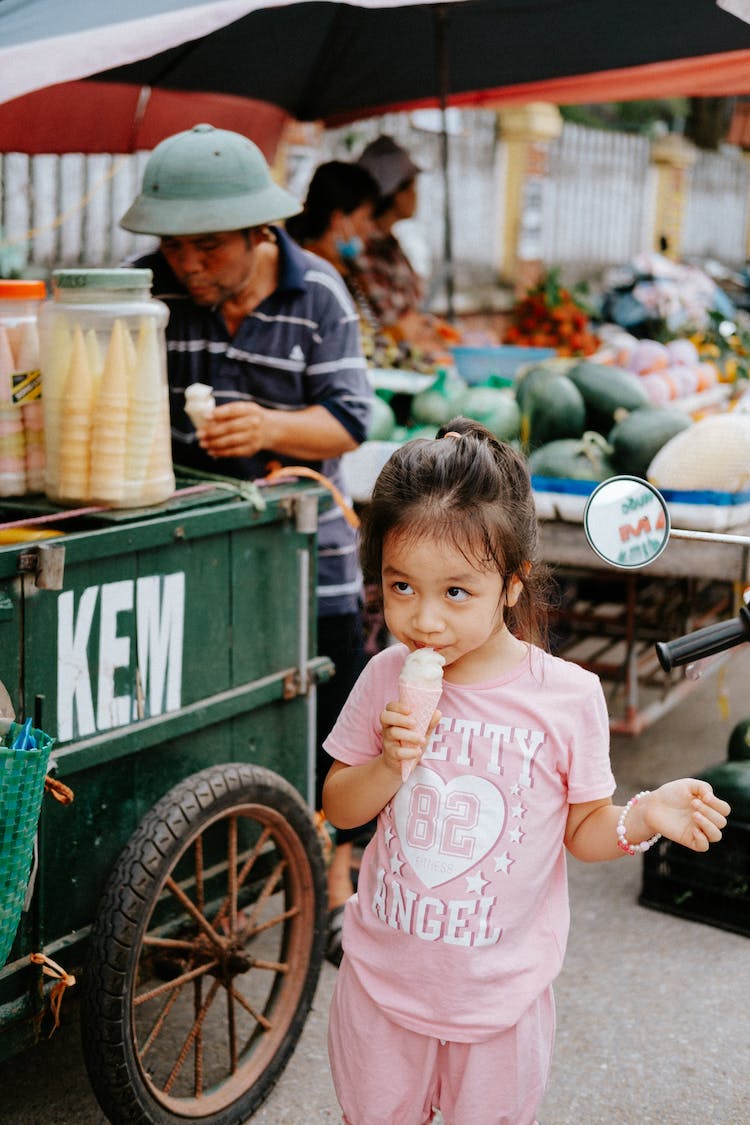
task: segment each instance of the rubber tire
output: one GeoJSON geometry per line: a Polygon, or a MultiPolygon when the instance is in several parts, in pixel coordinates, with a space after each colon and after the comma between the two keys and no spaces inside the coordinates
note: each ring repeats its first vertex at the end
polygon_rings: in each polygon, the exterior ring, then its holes
{"type": "Polygon", "coordinates": [[[295,789],[273,771],[247,764],[223,764],[203,770],[179,783],[152,808],[128,842],[108,880],[91,934],[88,960],[83,973],[81,996],[81,1028],[84,1058],[92,1088],[106,1116],[116,1125],[174,1125],[199,1122],[203,1125],[229,1125],[247,1120],[270,1093],[292,1055],[314,997],[325,948],[327,921],[326,877],[321,844],[308,809],[295,789]],[[139,1061],[133,999],[151,911],[159,901],[164,883],[196,838],[216,822],[248,808],[261,825],[271,823],[274,842],[292,865],[297,899],[303,899],[304,930],[293,920],[282,925],[299,927],[293,940],[301,954],[288,974],[275,973],[269,1012],[282,996],[281,1028],[274,1029],[271,1056],[257,1075],[250,1060],[250,1084],[243,1090],[232,1090],[230,1103],[209,1106],[210,1099],[194,1097],[178,1104],[156,1092],[139,1061]]]}

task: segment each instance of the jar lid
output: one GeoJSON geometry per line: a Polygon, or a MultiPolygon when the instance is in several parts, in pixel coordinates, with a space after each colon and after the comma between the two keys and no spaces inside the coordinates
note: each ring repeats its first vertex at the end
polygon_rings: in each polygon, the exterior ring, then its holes
{"type": "Polygon", "coordinates": [[[147,268],[93,269],[63,269],[52,272],[53,282],[57,288],[68,290],[100,290],[104,289],[127,290],[150,288],[153,277],[152,270],[147,268]]]}
{"type": "Polygon", "coordinates": [[[44,300],[47,296],[46,283],[41,280],[28,280],[15,279],[11,280],[0,280],[0,299],[44,300]]]}

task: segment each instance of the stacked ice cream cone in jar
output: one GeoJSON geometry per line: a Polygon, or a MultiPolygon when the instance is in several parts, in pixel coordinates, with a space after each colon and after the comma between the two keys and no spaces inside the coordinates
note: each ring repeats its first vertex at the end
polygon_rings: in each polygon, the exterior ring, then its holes
{"type": "Polygon", "coordinates": [[[43,396],[47,440],[46,491],[51,499],[68,504],[97,504],[121,508],[155,504],[167,499],[176,487],[172,463],[164,331],[169,310],[150,296],[151,270],[122,270],[59,271],[53,275],[56,299],[45,306],[40,317],[43,396]]]}
{"type": "Polygon", "coordinates": [[[25,442],[26,491],[31,492],[41,492],[44,488],[45,444],[43,408],[41,398],[41,381],[38,328],[35,318],[22,325],[16,357],[16,393],[20,396],[25,442]]]}
{"type": "Polygon", "coordinates": [[[25,437],[22,412],[12,402],[12,379],[16,366],[7,331],[4,327],[0,328],[0,495],[5,496],[21,495],[26,492],[25,437]]]}
{"type": "Polygon", "coordinates": [[[44,441],[37,314],[47,292],[44,281],[18,280],[0,280],[0,496],[15,496],[43,490],[45,448],[44,441]]]}

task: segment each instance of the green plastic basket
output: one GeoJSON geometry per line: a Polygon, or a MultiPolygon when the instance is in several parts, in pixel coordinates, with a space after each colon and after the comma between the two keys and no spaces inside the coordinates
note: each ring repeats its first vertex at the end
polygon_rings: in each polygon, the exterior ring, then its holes
{"type": "Polygon", "coordinates": [[[10,952],[18,927],[31,871],[34,846],[50,752],[54,740],[42,731],[36,730],[31,731],[38,748],[27,750],[16,750],[9,748],[22,728],[19,724],[13,723],[0,744],[0,966],[4,965],[10,952]]]}

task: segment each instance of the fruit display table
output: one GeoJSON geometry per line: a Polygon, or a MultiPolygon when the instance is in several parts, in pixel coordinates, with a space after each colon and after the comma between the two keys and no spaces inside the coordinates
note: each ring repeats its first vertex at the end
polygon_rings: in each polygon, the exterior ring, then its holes
{"type": "MultiPolygon", "coordinates": [[[[696,679],[679,671],[667,674],[660,669],[654,650],[654,642],[672,638],[738,612],[743,589],[750,584],[750,545],[671,539],[664,553],[646,568],[635,573],[620,570],[600,560],[588,545],[582,524],[542,518],[540,522],[540,555],[553,570],[559,589],[559,607],[554,614],[552,638],[556,652],[596,672],[602,678],[614,733],[636,734],[647,728],[696,686],[696,679]]],[[[739,650],[733,649],[700,663],[703,674],[714,673],[739,650]]],[[[731,529],[734,535],[750,535],[750,524],[731,529]]]]}

